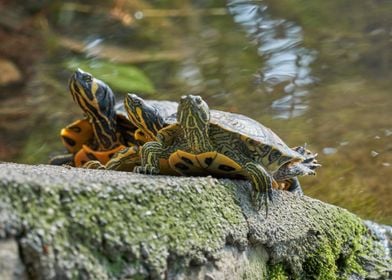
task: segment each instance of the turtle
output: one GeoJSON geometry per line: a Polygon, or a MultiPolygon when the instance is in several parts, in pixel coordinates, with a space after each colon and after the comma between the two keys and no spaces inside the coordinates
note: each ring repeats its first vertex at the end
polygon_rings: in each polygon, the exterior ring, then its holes
{"type": "MultiPolygon", "coordinates": [[[[144,140],[144,142],[157,141],[156,137],[160,129],[176,122],[176,111],[178,103],[170,101],[161,101],[157,104],[153,104],[159,101],[149,100],[145,100],[135,94],[129,93],[124,101],[124,106],[129,117],[134,125],[138,127],[135,133],[135,138],[144,140]]],[[[241,179],[245,178],[238,173],[222,172],[204,169],[199,163],[194,161],[192,165],[188,164],[176,154],[177,158],[171,157],[172,166],[187,166],[186,175],[183,169],[178,173],[170,167],[168,161],[161,159],[160,166],[160,173],[167,175],[180,175],[203,176],[212,175],[215,177],[241,179]]],[[[130,171],[130,167],[140,164],[140,161],[135,162],[133,157],[129,157],[125,151],[121,151],[109,161],[105,168],[126,171],[130,171]]],[[[278,181],[274,184],[274,188],[302,195],[303,193],[300,185],[296,177],[278,181]]],[[[311,154],[309,151],[302,147],[295,147],[294,150],[303,154],[306,153],[311,154]]],[[[216,114],[217,110],[211,110],[216,114]]]]}
{"type": "MultiPolygon", "coordinates": [[[[69,79],[69,90],[74,100],[84,112],[85,118],[74,122],[62,129],[60,133],[62,141],[64,145],[70,154],[57,156],[51,159],[49,163],[57,165],[66,164],[78,167],[85,165],[89,161],[96,160],[103,164],[107,163],[115,153],[128,147],[140,144],[134,137],[134,133],[137,128],[127,119],[125,111],[120,106],[116,106],[114,93],[106,83],[93,77],[90,73],[85,72],[78,68],[69,79]]],[[[135,150],[134,154],[138,153],[135,150]]]]}
{"type": "MultiPolygon", "coordinates": [[[[131,123],[137,127],[134,133],[134,139],[140,143],[145,143],[151,141],[156,141],[157,132],[170,123],[174,122],[178,104],[177,102],[162,100],[145,100],[134,93],[128,93],[124,101],[124,107],[131,123]]],[[[135,158],[134,154],[137,153],[137,148],[133,146],[124,149],[115,154],[112,159],[108,161],[106,165],[101,165],[96,161],[92,161],[86,166],[90,168],[106,169],[122,171],[132,171],[134,166],[140,164],[140,158],[135,158]]],[[[166,175],[181,175],[170,169],[169,165],[161,163],[167,168],[163,168],[166,175]]]]}
{"type": "Polygon", "coordinates": [[[160,174],[160,161],[165,160],[169,162],[170,167],[178,173],[187,175],[196,166],[204,172],[209,172],[226,176],[241,176],[250,180],[253,187],[252,200],[259,210],[261,206],[262,196],[268,212],[268,201],[272,199],[272,187],[278,185],[277,181],[284,182],[290,179],[295,188],[299,187],[299,183],[296,177],[300,175],[315,175],[315,169],[319,167],[316,158],[317,154],[312,153],[302,146],[291,150],[271,129],[244,115],[210,109],[206,102],[199,96],[187,95],[182,97],[179,103],[176,120],[159,131],[157,135],[157,141],[149,141],[142,146],[140,151],[141,165],[134,168],[134,172],[146,174],[160,174]]]}
{"type": "Polygon", "coordinates": [[[145,100],[134,93],[128,93],[124,101],[124,106],[129,119],[137,128],[135,132],[135,139],[143,143],[156,140],[156,136],[159,130],[166,126],[174,121],[178,106],[177,102],[162,100],[163,101],[153,100],[145,100]]]}
{"type": "Polygon", "coordinates": [[[66,148],[72,154],[58,156],[50,160],[52,164],[58,164],[68,163],[77,167],[92,168],[101,168],[130,171],[140,160],[138,153],[138,146],[152,139],[152,134],[148,131],[153,127],[159,131],[161,119],[176,112],[178,103],[164,100],[149,100],[143,101],[146,109],[142,112],[137,107],[139,97],[135,94],[131,94],[125,99],[133,103],[131,111],[127,109],[126,102],[115,104],[115,96],[109,86],[101,80],[94,78],[91,74],[79,69],[70,77],[69,88],[74,100],[83,110],[86,115],[86,119],[78,120],[61,130],[61,138],[66,148]],[[148,121],[150,111],[160,118],[153,118],[148,121]],[[141,123],[146,126],[139,129],[141,123]],[[115,158],[111,161],[112,157],[118,157],[119,161],[115,158]]]}

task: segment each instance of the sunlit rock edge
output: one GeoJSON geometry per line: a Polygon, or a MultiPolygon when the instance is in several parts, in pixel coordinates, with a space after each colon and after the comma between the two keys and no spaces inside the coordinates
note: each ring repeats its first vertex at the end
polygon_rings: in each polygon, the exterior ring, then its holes
{"type": "MultiPolygon", "coordinates": [[[[21,279],[23,273],[31,279],[77,278],[98,279],[120,278],[137,279],[244,279],[357,279],[386,279],[391,276],[391,257],[388,249],[391,231],[387,226],[375,231],[356,216],[341,208],[333,206],[305,196],[301,197],[285,192],[274,192],[274,202],[270,204],[267,218],[264,207],[257,213],[249,202],[250,184],[241,181],[219,180],[211,178],[197,178],[154,176],[145,176],[129,173],[48,166],[34,166],[6,163],[1,163],[0,168],[0,237],[0,251],[10,242],[17,242],[19,250],[15,250],[14,265],[10,264],[0,274],[1,279],[21,279]]],[[[0,264],[5,260],[0,253],[0,264]]]]}

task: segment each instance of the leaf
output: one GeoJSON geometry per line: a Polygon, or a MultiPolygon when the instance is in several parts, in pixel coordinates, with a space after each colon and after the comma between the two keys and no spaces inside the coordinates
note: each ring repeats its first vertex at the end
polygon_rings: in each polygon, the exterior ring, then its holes
{"type": "Polygon", "coordinates": [[[74,71],[78,68],[80,68],[84,71],[91,73],[95,77],[107,83],[113,90],[121,93],[134,92],[151,94],[155,92],[153,84],[150,80],[141,70],[134,66],[130,65],[118,64],[103,60],[73,59],[66,62],[66,66],[69,70],[74,71]]]}

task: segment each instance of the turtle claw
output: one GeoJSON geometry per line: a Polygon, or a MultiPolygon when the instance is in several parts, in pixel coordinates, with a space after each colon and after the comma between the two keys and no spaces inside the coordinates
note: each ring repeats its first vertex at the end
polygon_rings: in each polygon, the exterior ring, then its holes
{"type": "Polygon", "coordinates": [[[316,159],[318,155],[317,153],[313,153],[306,148],[306,143],[304,146],[300,146],[292,148],[292,149],[300,154],[306,158],[302,161],[303,164],[312,163],[317,164],[317,160],[316,159]]]}
{"type": "Polygon", "coordinates": [[[253,192],[251,197],[252,203],[257,210],[258,212],[261,208],[262,204],[262,196],[260,192],[253,192]]]}
{"type": "Polygon", "coordinates": [[[317,163],[316,156],[318,155],[314,155],[310,157],[309,157],[304,160],[303,159],[303,163],[317,163]]]}
{"type": "Polygon", "coordinates": [[[303,175],[316,175],[316,173],[314,169],[315,169],[319,166],[311,165],[310,166],[305,164],[304,164],[301,169],[302,169],[303,175]]]}
{"type": "Polygon", "coordinates": [[[269,205],[269,201],[272,202],[272,191],[271,194],[263,193],[265,194],[258,193],[252,196],[252,202],[257,211],[260,211],[264,203],[266,211],[266,218],[268,215],[269,205]]]}
{"type": "Polygon", "coordinates": [[[273,202],[273,195],[272,188],[269,188],[267,194],[268,195],[268,199],[272,202],[273,202]]]}
{"type": "Polygon", "coordinates": [[[133,171],[133,172],[141,174],[154,175],[155,175],[159,174],[159,170],[155,167],[151,165],[146,165],[144,166],[136,166],[133,171]]]}
{"type": "Polygon", "coordinates": [[[317,162],[316,158],[318,154],[313,154],[309,152],[303,155],[306,156],[306,159],[301,162],[303,163],[300,163],[308,169],[312,170],[314,172],[310,172],[306,175],[315,175],[315,173],[313,170],[317,169],[317,168],[322,166],[317,162]]]}
{"type": "Polygon", "coordinates": [[[310,163],[308,164],[304,163],[303,165],[309,169],[313,171],[314,172],[311,172],[307,175],[315,175],[315,174],[314,170],[322,166],[320,165],[322,164],[314,163],[310,163]]]}
{"type": "Polygon", "coordinates": [[[262,192],[256,191],[253,192],[252,197],[252,202],[257,211],[260,211],[263,204],[263,202],[266,208],[266,216],[268,216],[268,209],[269,202],[273,203],[273,196],[272,187],[269,187],[266,191],[262,192]]]}

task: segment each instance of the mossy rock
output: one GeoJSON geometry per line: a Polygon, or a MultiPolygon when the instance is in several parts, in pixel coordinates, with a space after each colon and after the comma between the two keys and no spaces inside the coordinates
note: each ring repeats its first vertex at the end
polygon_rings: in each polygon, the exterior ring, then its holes
{"type": "Polygon", "coordinates": [[[47,166],[34,166],[3,163],[0,167],[0,236],[17,239],[22,259],[31,279],[236,279],[386,279],[391,274],[391,258],[379,240],[359,218],[345,210],[305,196],[301,197],[285,192],[276,191],[267,217],[264,208],[256,212],[249,200],[250,184],[242,181],[218,180],[210,177],[198,178],[160,176],[145,176],[132,173],[47,166]]]}

